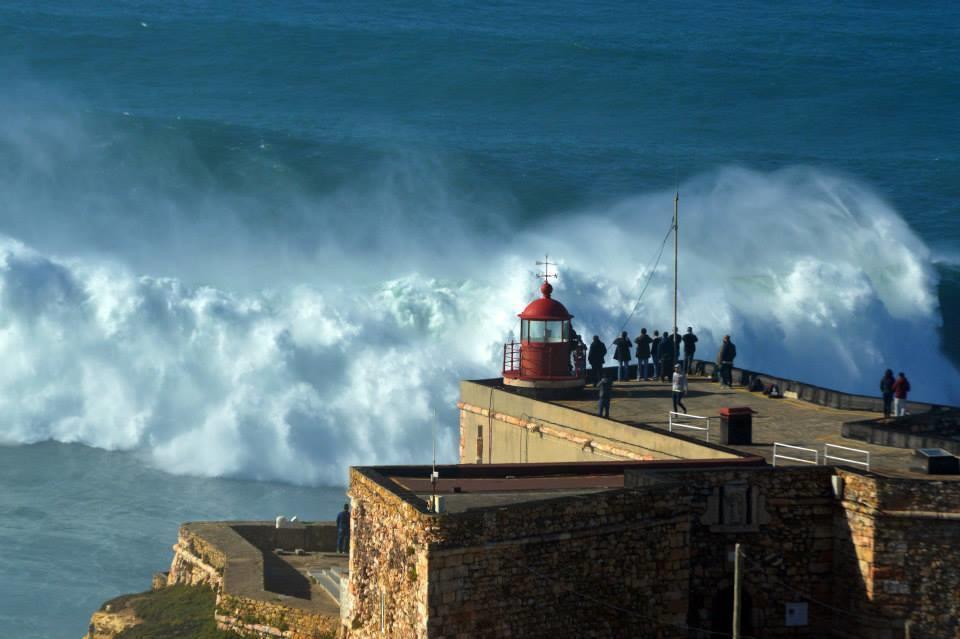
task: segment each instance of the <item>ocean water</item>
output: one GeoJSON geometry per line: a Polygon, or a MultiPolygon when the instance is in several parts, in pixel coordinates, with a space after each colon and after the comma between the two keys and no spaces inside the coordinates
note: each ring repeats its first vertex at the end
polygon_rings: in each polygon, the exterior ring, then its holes
{"type": "Polygon", "coordinates": [[[334,516],[350,464],[429,461],[432,415],[438,415],[441,458],[455,459],[457,379],[497,374],[501,343],[516,330],[516,314],[536,294],[535,261],[548,252],[559,264],[556,296],[574,313],[577,331],[611,340],[624,324],[648,275],[652,283],[626,330],[670,328],[672,271],[652,261],[671,220],[674,192],[679,189],[681,218],[680,324],[695,326],[707,354],[730,332],[743,365],[854,392],[873,392],[883,368],[907,371],[918,399],[960,405],[960,179],[960,147],[955,119],[960,103],[960,9],[953,3],[821,2],[751,3],[655,3],[223,2],[0,2],[0,458],[0,622],[18,637],[79,637],[93,609],[108,596],[147,587],[151,572],[165,568],[180,520],[334,516]]]}

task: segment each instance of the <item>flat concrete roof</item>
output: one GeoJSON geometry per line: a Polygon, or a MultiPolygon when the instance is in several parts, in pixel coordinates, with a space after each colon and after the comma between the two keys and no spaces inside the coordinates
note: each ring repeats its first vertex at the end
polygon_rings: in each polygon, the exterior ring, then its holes
{"type": "MultiPolygon", "coordinates": [[[[774,442],[817,449],[822,457],[825,443],[830,443],[870,452],[870,471],[883,475],[934,480],[960,480],[960,476],[926,475],[912,470],[914,450],[884,446],[842,437],[843,423],[879,418],[876,412],[830,408],[798,399],[778,398],[771,399],[758,392],[750,392],[744,388],[725,388],[707,378],[691,378],[684,402],[690,414],[711,418],[710,442],[719,443],[720,408],[746,406],[753,410],[753,443],[749,445],[731,445],[727,447],[747,454],[759,456],[772,463],[774,442]]],[[[639,425],[669,430],[669,413],[672,409],[672,392],[670,383],[649,381],[614,382],[610,413],[610,419],[629,425],[639,425]]],[[[595,414],[597,409],[597,391],[588,385],[581,398],[545,401],[595,414]]],[[[674,433],[702,441],[705,435],[699,431],[675,428],[674,433]]],[[[861,459],[862,455],[846,451],[833,453],[852,459],[861,459]]],[[[777,464],[797,464],[777,459],[777,464]]],[[[509,386],[500,389],[511,392],[509,386]]],[[[863,466],[849,465],[862,470],[863,466]]],[[[835,465],[848,465],[837,461],[835,465]]]]}
{"type": "Polygon", "coordinates": [[[431,465],[356,467],[362,474],[375,476],[386,482],[386,486],[398,494],[415,497],[425,506],[433,492],[444,497],[446,512],[455,513],[480,508],[497,507],[521,503],[585,495],[624,487],[624,470],[639,469],[652,471],[686,469],[753,468],[766,466],[764,459],[754,456],[725,459],[580,462],[497,464],[461,464],[436,466],[439,478],[434,488],[430,482],[431,465]]]}
{"type": "MultiPolygon", "coordinates": [[[[467,494],[453,494],[444,495],[445,513],[458,513],[481,508],[493,508],[525,503],[578,496],[583,496],[600,492],[607,489],[579,489],[577,490],[533,490],[526,492],[518,492],[467,494]]],[[[430,493],[418,493],[417,497],[425,500],[429,499],[430,493]]],[[[623,484],[621,476],[621,489],[623,484]]]]}

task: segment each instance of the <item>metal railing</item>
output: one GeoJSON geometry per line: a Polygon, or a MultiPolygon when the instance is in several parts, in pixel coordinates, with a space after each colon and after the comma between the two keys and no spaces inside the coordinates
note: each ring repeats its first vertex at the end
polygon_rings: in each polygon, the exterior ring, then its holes
{"type": "Polygon", "coordinates": [[[778,458],[780,459],[793,461],[806,464],[819,465],[819,454],[816,449],[775,442],[773,452],[773,466],[776,467],[778,458]],[[813,460],[790,456],[778,453],[778,447],[780,447],[813,454],[813,460]]]}
{"type": "MultiPolygon", "coordinates": [[[[556,364],[551,356],[545,358],[548,367],[544,374],[548,377],[569,377],[584,378],[587,373],[587,350],[582,344],[577,344],[573,349],[569,360],[556,364]],[[559,369],[555,369],[555,364],[559,369]]],[[[523,354],[524,350],[521,342],[513,341],[503,344],[503,359],[502,374],[518,374],[523,373],[523,354]]],[[[571,343],[565,343],[570,349],[571,343]]]]}
{"type": "Polygon", "coordinates": [[[519,372],[521,365],[521,351],[520,342],[512,341],[504,344],[503,357],[503,373],[519,372]]]}
{"type": "Polygon", "coordinates": [[[674,427],[683,428],[705,432],[706,442],[709,443],[710,429],[710,417],[699,416],[671,411],[669,414],[669,432],[673,432],[674,427]],[[689,423],[684,420],[700,420],[706,426],[700,426],[689,423]]]}
{"type": "Polygon", "coordinates": [[[870,455],[869,451],[847,447],[828,443],[824,445],[823,461],[826,466],[829,460],[835,460],[852,464],[864,466],[866,470],[870,470],[870,455]],[[830,454],[831,449],[837,449],[865,455],[863,460],[854,460],[830,454]]]}

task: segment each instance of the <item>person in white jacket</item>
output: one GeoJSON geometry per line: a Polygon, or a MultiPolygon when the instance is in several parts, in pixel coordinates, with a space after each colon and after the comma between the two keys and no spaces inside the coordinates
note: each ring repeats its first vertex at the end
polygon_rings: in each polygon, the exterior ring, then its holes
{"type": "Polygon", "coordinates": [[[687,378],[680,364],[674,365],[674,371],[672,379],[672,385],[673,411],[678,413],[678,405],[684,414],[687,412],[682,400],[687,390],[687,378]]]}

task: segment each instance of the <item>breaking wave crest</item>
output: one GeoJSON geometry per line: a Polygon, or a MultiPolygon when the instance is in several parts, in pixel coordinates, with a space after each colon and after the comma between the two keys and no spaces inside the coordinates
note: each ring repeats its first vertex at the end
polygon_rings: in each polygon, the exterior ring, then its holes
{"type": "MultiPolygon", "coordinates": [[[[578,332],[613,339],[630,311],[672,216],[673,192],[650,192],[609,204],[512,223],[509,196],[464,194],[439,161],[393,154],[369,174],[320,195],[295,190],[284,193],[285,218],[254,214],[265,200],[224,193],[223,184],[178,185],[175,194],[143,175],[157,173],[186,182],[194,166],[180,157],[132,169],[112,151],[97,152],[89,128],[64,126],[45,147],[23,135],[22,121],[3,130],[0,184],[6,194],[0,222],[0,358],[0,442],[13,445],[49,439],[111,449],[136,450],[168,472],[341,485],[346,465],[429,460],[432,414],[441,422],[439,447],[445,460],[455,459],[457,380],[498,374],[501,344],[517,326],[516,314],[536,293],[532,261],[547,250],[560,261],[556,296],[575,314],[578,332]],[[33,192],[74,169],[85,173],[65,193],[33,192]],[[52,226],[48,237],[32,232],[21,222],[25,214],[52,226]],[[83,214],[102,228],[93,244],[84,232],[83,214]]],[[[701,337],[700,355],[711,358],[723,333],[732,334],[744,366],[854,392],[872,393],[884,367],[908,371],[918,399],[960,403],[956,370],[941,352],[935,272],[929,251],[894,210],[867,186],[823,170],[798,167],[767,173],[727,166],[681,184],[681,327],[693,325],[701,337]]],[[[670,328],[672,272],[664,260],[627,331],[670,328]]]]}

